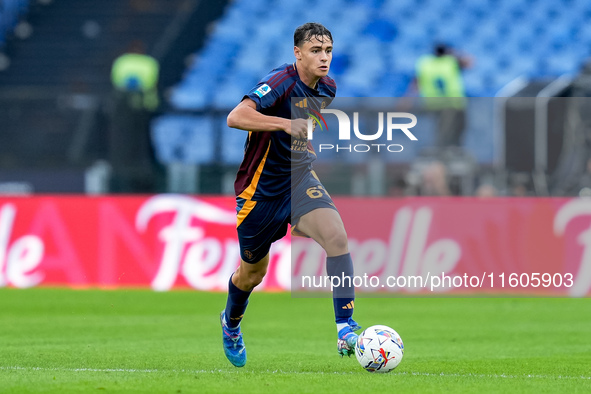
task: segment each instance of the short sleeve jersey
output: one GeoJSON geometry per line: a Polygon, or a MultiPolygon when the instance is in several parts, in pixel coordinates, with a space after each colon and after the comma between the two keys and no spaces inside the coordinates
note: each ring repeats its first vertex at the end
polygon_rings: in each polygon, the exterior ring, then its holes
{"type": "MultiPolygon", "coordinates": [[[[245,145],[245,153],[235,181],[235,190],[236,196],[254,201],[279,197],[290,192],[292,172],[311,168],[311,164],[316,157],[310,141],[293,139],[283,130],[269,132],[249,132],[245,145]]],[[[336,94],[336,84],[330,77],[326,76],[320,79],[315,88],[311,88],[300,80],[295,64],[285,64],[273,70],[258,83],[244,98],[249,98],[256,103],[256,109],[263,114],[289,119],[296,118],[306,118],[307,106],[319,106],[311,109],[318,111],[330,103],[336,94]],[[303,100],[308,97],[313,97],[317,99],[304,101],[297,105],[299,112],[292,117],[292,98],[299,98],[303,100]]]]}

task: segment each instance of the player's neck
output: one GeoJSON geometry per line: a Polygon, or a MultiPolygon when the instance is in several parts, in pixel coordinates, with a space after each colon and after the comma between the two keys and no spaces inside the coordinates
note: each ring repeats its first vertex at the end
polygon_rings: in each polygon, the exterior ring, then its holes
{"type": "Polygon", "coordinates": [[[299,65],[296,60],[295,66],[296,70],[301,81],[309,87],[313,89],[315,89],[317,85],[318,81],[322,78],[313,75],[309,75],[305,73],[301,67],[298,67],[299,65]]]}

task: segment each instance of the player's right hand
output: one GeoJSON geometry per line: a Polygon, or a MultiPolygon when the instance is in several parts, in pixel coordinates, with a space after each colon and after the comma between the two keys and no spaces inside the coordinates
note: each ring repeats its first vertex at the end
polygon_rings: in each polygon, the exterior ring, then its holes
{"type": "Polygon", "coordinates": [[[288,120],[287,126],[284,130],[294,138],[299,139],[306,139],[307,137],[308,128],[307,123],[308,123],[307,119],[295,119],[293,120],[288,120]]]}

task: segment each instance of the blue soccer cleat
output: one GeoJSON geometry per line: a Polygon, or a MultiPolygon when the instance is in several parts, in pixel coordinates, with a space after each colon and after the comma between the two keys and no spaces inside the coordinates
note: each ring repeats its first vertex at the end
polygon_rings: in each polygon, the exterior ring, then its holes
{"type": "Polygon", "coordinates": [[[229,328],[225,322],[225,311],[222,311],[220,318],[221,325],[222,327],[224,352],[228,360],[236,367],[243,367],[246,363],[247,358],[245,345],[242,337],[242,333],[239,326],[235,328],[229,328]]]}
{"type": "MultiPolygon", "coordinates": [[[[358,337],[358,335],[354,333],[351,326],[347,326],[340,330],[338,334],[337,349],[342,358],[345,354],[350,357],[355,352],[355,348],[358,337]]],[[[355,327],[361,328],[356,322],[355,327]]]]}
{"type": "Polygon", "coordinates": [[[348,324],[350,327],[352,331],[357,331],[362,329],[362,327],[350,317],[348,320],[348,324]]]}

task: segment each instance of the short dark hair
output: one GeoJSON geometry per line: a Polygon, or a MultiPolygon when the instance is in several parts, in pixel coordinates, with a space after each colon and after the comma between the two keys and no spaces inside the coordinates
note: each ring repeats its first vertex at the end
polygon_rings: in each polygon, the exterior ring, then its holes
{"type": "Polygon", "coordinates": [[[443,43],[437,43],[434,47],[434,54],[439,57],[442,56],[447,55],[451,53],[451,49],[447,44],[443,43]]]}
{"type": "Polygon", "coordinates": [[[313,36],[322,42],[322,38],[325,36],[329,37],[331,44],[333,41],[332,34],[326,27],[319,23],[310,22],[302,25],[297,28],[294,33],[294,46],[300,47],[305,41],[310,41],[313,36]]]}

